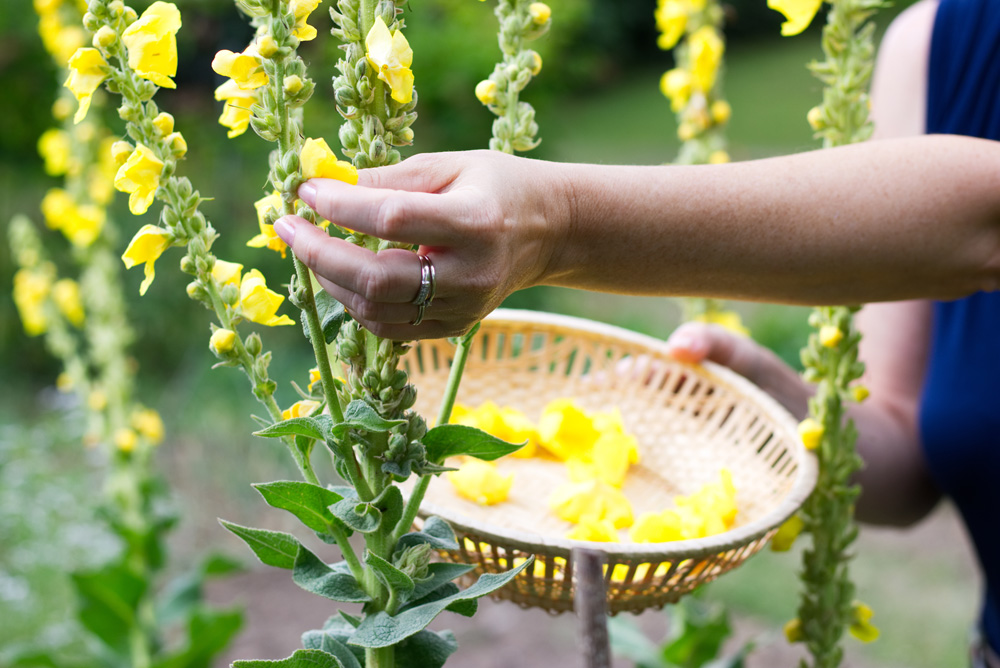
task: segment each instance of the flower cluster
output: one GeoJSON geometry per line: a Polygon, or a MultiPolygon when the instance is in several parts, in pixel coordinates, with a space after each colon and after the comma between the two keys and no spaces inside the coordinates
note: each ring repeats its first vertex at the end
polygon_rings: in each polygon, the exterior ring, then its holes
{"type": "Polygon", "coordinates": [[[520,100],[520,93],[542,69],[541,55],[524,45],[544,35],[551,26],[551,10],[545,3],[520,0],[499,0],[495,12],[500,25],[499,42],[503,57],[489,77],[478,84],[475,90],[476,97],[497,116],[493,124],[493,135],[489,148],[509,153],[532,150],[540,142],[536,137],[538,130],[533,107],[528,103],[520,100]]]}

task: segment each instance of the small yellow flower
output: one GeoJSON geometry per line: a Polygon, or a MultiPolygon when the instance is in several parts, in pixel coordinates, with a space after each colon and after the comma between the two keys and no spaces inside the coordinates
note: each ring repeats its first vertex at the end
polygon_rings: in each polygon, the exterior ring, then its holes
{"type": "Polygon", "coordinates": [[[691,34],[688,41],[691,63],[692,82],[695,88],[707,94],[713,87],[725,48],[724,43],[717,30],[711,26],[706,25],[691,34]]]}
{"type": "Polygon", "coordinates": [[[158,158],[150,148],[140,143],[117,172],[114,182],[115,188],[121,192],[130,193],[129,208],[134,215],[140,215],[146,212],[154,199],[156,191],[159,187],[160,179],[164,166],[163,161],[158,158]]]}
{"type": "Polygon", "coordinates": [[[671,108],[674,112],[678,112],[686,106],[691,94],[692,86],[692,80],[690,74],[685,70],[679,68],[675,68],[663,74],[660,81],[660,89],[663,95],[669,99],[671,103],[671,108]]]}
{"type": "Polygon", "coordinates": [[[282,411],[282,419],[285,420],[293,418],[306,417],[310,415],[320,406],[320,402],[312,400],[300,400],[294,404],[289,408],[282,411]]]}
{"type": "Polygon", "coordinates": [[[161,112],[153,119],[152,124],[161,136],[165,137],[173,132],[175,122],[173,116],[166,112],[161,112]]]}
{"type": "Polygon", "coordinates": [[[123,453],[127,454],[134,451],[138,441],[136,433],[131,429],[123,427],[116,430],[113,441],[116,447],[123,453]]]}
{"type": "Polygon", "coordinates": [[[75,327],[81,327],[84,321],[85,316],[78,283],[71,279],[66,278],[58,281],[52,286],[52,298],[61,313],[75,327]]]}
{"type": "Polygon", "coordinates": [[[240,301],[239,306],[242,314],[247,320],[267,326],[294,325],[294,321],[286,315],[279,316],[275,313],[284,300],[282,296],[268,289],[263,275],[257,269],[253,269],[242,278],[240,286],[240,301]]]}
{"type": "Polygon", "coordinates": [[[732,110],[731,106],[726,100],[717,100],[710,106],[710,114],[713,122],[720,125],[726,123],[731,118],[732,110]]]}
{"type": "Polygon", "coordinates": [[[819,106],[811,108],[807,114],[807,120],[810,126],[814,131],[818,131],[825,127],[823,109],[819,106]]]}
{"type": "Polygon", "coordinates": [[[855,600],[852,605],[852,621],[848,629],[851,634],[861,641],[867,643],[877,640],[880,634],[879,629],[870,623],[873,613],[870,607],[863,603],[855,600]]]}
{"type": "Polygon", "coordinates": [[[767,7],[780,12],[785,16],[786,20],[781,27],[781,35],[786,36],[792,36],[801,33],[809,26],[822,4],[822,0],[767,0],[767,7]]]}
{"type": "Polygon", "coordinates": [[[210,350],[214,353],[221,356],[226,354],[232,351],[235,345],[237,335],[234,331],[223,328],[219,328],[212,332],[209,344],[210,350]]]}
{"type": "Polygon", "coordinates": [[[802,531],[804,527],[804,520],[796,513],[782,524],[772,538],[770,544],[771,550],[777,552],[784,552],[789,550],[798,536],[802,531]]]}
{"type": "Polygon", "coordinates": [[[165,137],[164,141],[174,156],[181,159],[187,153],[188,147],[186,141],[180,132],[174,132],[165,137]]]}
{"type": "Polygon", "coordinates": [[[307,179],[318,178],[328,178],[342,181],[355,185],[358,181],[357,169],[349,162],[338,160],[325,140],[309,138],[305,141],[300,154],[300,159],[303,178],[307,179]]]}
{"type": "Polygon", "coordinates": [[[496,97],[498,90],[498,85],[493,81],[489,79],[480,81],[476,86],[475,93],[478,100],[484,105],[488,105],[492,104],[496,101],[496,97]]]}
{"type": "Polygon", "coordinates": [[[694,321],[702,322],[719,325],[725,329],[739,335],[746,337],[750,336],[750,330],[743,325],[740,315],[734,311],[719,311],[713,310],[693,317],[694,321]]]}
{"type": "Polygon", "coordinates": [[[146,224],[140,229],[131,241],[122,257],[127,269],[145,262],[145,277],[140,287],[140,295],[144,295],[155,276],[154,263],[171,244],[171,238],[168,232],[158,227],[146,224]]]}
{"type": "Polygon", "coordinates": [[[530,70],[533,76],[537,76],[540,72],[543,66],[543,62],[541,56],[536,52],[532,51],[531,55],[532,59],[532,64],[530,70]]]}
{"type": "Polygon", "coordinates": [[[45,332],[48,325],[45,313],[45,301],[49,297],[52,286],[54,272],[54,267],[48,266],[41,270],[21,269],[14,274],[13,298],[26,333],[30,336],[36,336],[45,332]]]}
{"type": "Polygon", "coordinates": [[[103,390],[99,389],[94,389],[89,395],[87,400],[88,408],[94,412],[99,412],[104,410],[107,406],[107,396],[103,390]]]}
{"type": "Polygon", "coordinates": [[[225,261],[217,259],[212,269],[212,276],[218,283],[220,288],[230,284],[239,287],[241,280],[241,272],[243,268],[242,264],[225,261]]]}
{"type": "Polygon", "coordinates": [[[809,450],[813,450],[818,447],[825,432],[823,425],[810,416],[806,418],[798,424],[798,433],[803,442],[803,445],[809,450]]]}
{"type": "Polygon", "coordinates": [[[309,370],[309,383],[307,387],[307,392],[312,392],[315,385],[321,383],[322,380],[320,370],[315,367],[309,370]]]}
{"type": "Polygon", "coordinates": [[[851,388],[851,393],[853,398],[856,402],[860,403],[866,400],[870,394],[869,390],[866,386],[862,385],[856,385],[851,388]]]}
{"type": "Polygon", "coordinates": [[[673,49],[683,35],[687,25],[688,9],[683,3],[675,0],[669,0],[659,4],[655,12],[656,27],[660,34],[657,40],[658,47],[663,50],[673,49]]]}
{"type": "Polygon", "coordinates": [[[62,130],[53,128],[45,131],[38,140],[38,151],[44,160],[46,173],[51,176],[60,176],[68,173],[71,160],[71,140],[69,134],[62,130]]]}
{"type": "Polygon", "coordinates": [[[86,247],[93,243],[101,231],[106,220],[106,214],[102,208],[92,205],[84,205],[78,206],[69,193],[59,188],[53,188],[48,191],[42,201],[41,208],[48,227],[62,232],[75,246],[86,247]]]}
{"type": "MultiPolygon", "coordinates": [[[[234,81],[239,89],[246,91],[257,89],[268,83],[268,77],[263,68],[256,45],[252,44],[242,52],[238,54],[228,50],[222,50],[217,53],[212,62],[212,69],[218,74],[228,77],[234,81]]],[[[215,98],[220,99],[218,89],[215,98]]]]}
{"type": "Polygon", "coordinates": [[[163,421],[158,412],[152,409],[144,409],[137,410],[132,414],[131,421],[132,428],[152,444],[158,444],[163,441],[165,432],[163,421]]]}
{"type": "Polygon", "coordinates": [[[414,77],[411,69],[413,52],[401,30],[391,33],[381,17],[377,17],[365,40],[368,62],[378,73],[378,78],[389,84],[392,99],[402,104],[408,103],[412,100],[414,77]]]}
{"type": "Polygon", "coordinates": [[[170,79],[176,75],[178,58],[176,39],[176,35],[182,25],[180,12],[173,3],[158,1],[150,5],[137,20],[130,25],[122,34],[122,40],[128,51],[128,63],[138,76],[165,88],[175,88],[176,84],[170,79]]]}
{"type": "Polygon", "coordinates": [[[257,102],[257,95],[252,91],[243,90],[234,79],[229,79],[215,90],[215,100],[225,102],[222,114],[219,119],[219,123],[229,129],[228,137],[233,138],[243,134],[249,126],[251,114],[251,106],[257,102]]]}
{"type": "Polygon", "coordinates": [[[58,391],[65,393],[69,392],[73,389],[74,383],[72,376],[66,372],[62,372],[57,376],[56,385],[58,391]]]}
{"type": "Polygon", "coordinates": [[[304,86],[304,83],[299,75],[291,75],[284,78],[283,83],[283,88],[286,93],[290,95],[294,95],[300,92],[304,86]]]}
{"type": "Polygon", "coordinates": [[[504,475],[498,472],[495,465],[491,463],[468,457],[459,467],[457,471],[449,471],[446,476],[460,496],[481,505],[492,505],[503,502],[508,498],[513,482],[513,474],[504,475]]]}
{"type": "Polygon", "coordinates": [[[678,126],[677,133],[678,139],[683,142],[689,141],[695,138],[698,134],[698,128],[693,122],[684,121],[678,126]]]}
{"type": "Polygon", "coordinates": [[[110,150],[112,159],[116,165],[116,170],[125,164],[125,163],[134,150],[134,147],[127,141],[120,140],[114,142],[111,146],[110,150]]]}
{"type": "Polygon", "coordinates": [[[804,638],[801,621],[797,618],[788,621],[784,626],[783,629],[786,640],[790,643],[794,643],[801,642],[804,638]]]}
{"type": "Polygon", "coordinates": [[[117,35],[114,30],[109,25],[104,25],[95,33],[92,42],[94,48],[109,48],[117,39],[117,35]]]}
{"type": "Polygon", "coordinates": [[[723,150],[718,150],[712,152],[709,156],[708,160],[709,164],[725,164],[730,162],[730,158],[729,153],[723,150]]]}
{"type": "Polygon", "coordinates": [[[247,247],[258,248],[267,248],[280,253],[282,258],[285,258],[288,246],[274,231],[273,225],[267,224],[266,219],[267,213],[272,210],[281,211],[283,203],[279,193],[275,192],[257,201],[254,205],[256,210],[260,233],[247,242],[247,247]]]}
{"type": "Polygon", "coordinates": [[[530,16],[533,22],[537,25],[543,25],[549,21],[551,17],[551,9],[547,4],[539,2],[534,2],[529,5],[528,10],[530,16]]]}
{"type": "Polygon", "coordinates": [[[830,348],[834,348],[840,343],[844,336],[842,330],[838,327],[834,325],[823,325],[819,332],[819,342],[825,347],[830,348]]]}
{"type": "Polygon", "coordinates": [[[295,25],[293,31],[293,35],[301,41],[309,41],[315,39],[317,35],[316,29],[307,23],[309,16],[320,4],[321,0],[290,0],[289,7],[293,12],[295,19],[295,25]]]}
{"type": "Polygon", "coordinates": [[[88,112],[94,92],[107,77],[108,67],[107,63],[99,51],[93,48],[79,48],[68,61],[69,75],[64,84],[73,94],[79,103],[79,107],[74,117],[75,124],[81,122],[88,112]]]}

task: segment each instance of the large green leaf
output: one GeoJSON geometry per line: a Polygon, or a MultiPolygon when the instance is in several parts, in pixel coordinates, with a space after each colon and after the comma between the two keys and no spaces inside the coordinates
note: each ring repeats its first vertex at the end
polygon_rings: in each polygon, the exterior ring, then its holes
{"type": "Polygon", "coordinates": [[[355,531],[363,533],[371,533],[377,531],[382,521],[382,512],[372,503],[366,503],[351,499],[345,499],[330,506],[329,510],[333,516],[355,531]]]}
{"type": "Polygon", "coordinates": [[[321,650],[336,657],[345,668],[362,668],[363,654],[361,661],[345,643],[344,639],[334,632],[323,630],[307,631],[302,637],[302,642],[305,649],[321,650]]]}
{"type": "MultiPolygon", "coordinates": [[[[342,304],[323,290],[316,290],[315,295],[315,301],[320,321],[320,324],[326,344],[332,343],[336,338],[342,325],[347,318],[347,314],[342,304]]],[[[311,339],[307,313],[304,309],[301,313],[301,320],[306,338],[311,339]]]]}
{"type": "Polygon", "coordinates": [[[290,534],[246,527],[228,522],[223,520],[219,520],[222,526],[243,540],[263,564],[291,570],[295,565],[296,556],[301,545],[295,537],[290,534]]]}
{"type": "Polygon", "coordinates": [[[424,629],[402,641],[397,647],[395,654],[397,668],[442,668],[449,656],[457,650],[458,645],[453,633],[447,630],[439,632],[424,629]]]}
{"type": "Polygon", "coordinates": [[[242,611],[236,610],[219,612],[202,609],[195,613],[189,620],[187,645],[180,652],[154,663],[153,668],[211,668],[213,658],[227,647],[242,625],[243,620],[242,611]]]}
{"type": "Polygon", "coordinates": [[[396,554],[408,547],[423,543],[430,545],[433,549],[452,550],[457,550],[459,547],[454,533],[450,526],[442,519],[436,516],[431,516],[425,522],[421,531],[404,534],[397,543],[396,554]]]}
{"type": "Polygon", "coordinates": [[[407,420],[387,420],[381,417],[376,410],[363,400],[355,399],[344,409],[344,420],[333,426],[332,430],[335,436],[343,436],[351,429],[370,432],[387,432],[394,427],[405,424],[407,420]]]}
{"type": "Polygon", "coordinates": [[[358,646],[376,648],[394,645],[424,629],[429,624],[443,611],[454,603],[477,599],[494,591],[508,583],[534,560],[529,559],[516,568],[501,574],[483,574],[474,585],[465,590],[435,601],[406,609],[394,616],[379,612],[364,619],[349,642],[358,646]]]}
{"type": "Polygon", "coordinates": [[[331,432],[332,424],[332,418],[327,415],[320,415],[313,417],[297,417],[280,421],[254,433],[254,435],[267,438],[274,438],[292,435],[301,436],[325,442],[331,432]]]}
{"type": "Polygon", "coordinates": [[[377,578],[389,589],[398,593],[407,594],[413,591],[415,586],[414,582],[411,577],[384,559],[369,551],[365,554],[365,562],[374,572],[377,578]]]}
{"type": "Polygon", "coordinates": [[[114,565],[99,571],[72,574],[71,578],[80,601],[78,616],[82,624],[109,647],[119,653],[128,654],[130,630],[136,623],[135,615],[138,604],[146,590],[147,583],[133,574],[122,565],[114,565]]]}
{"type": "Polygon", "coordinates": [[[343,499],[340,495],[324,487],[301,481],[276,481],[274,482],[254,484],[253,486],[270,506],[288,511],[300,520],[305,526],[319,533],[328,533],[336,520],[327,508],[343,499]]]}
{"type": "Polygon", "coordinates": [[[292,656],[282,660],[272,661],[264,660],[236,661],[232,664],[232,668],[347,668],[336,657],[320,650],[311,650],[307,649],[294,652],[292,656]]]}
{"type": "Polygon", "coordinates": [[[473,427],[455,424],[444,424],[429,430],[421,440],[425,444],[428,461],[439,464],[449,457],[460,455],[465,455],[484,460],[494,460],[516,451],[525,444],[514,444],[504,441],[473,427]]]}
{"type": "Polygon", "coordinates": [[[308,549],[300,545],[293,571],[293,581],[302,588],[310,592],[338,602],[349,602],[364,603],[371,600],[365,593],[351,574],[329,566],[322,561],[308,549]]]}

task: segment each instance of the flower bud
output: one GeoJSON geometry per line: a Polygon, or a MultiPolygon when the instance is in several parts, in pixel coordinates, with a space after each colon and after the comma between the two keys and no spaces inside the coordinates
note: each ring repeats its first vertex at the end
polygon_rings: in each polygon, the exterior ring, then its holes
{"type": "Polygon", "coordinates": [[[795,618],[786,623],[783,628],[786,639],[789,643],[795,643],[803,641],[805,637],[802,628],[801,621],[797,618],[795,618]]]}
{"type": "Polygon", "coordinates": [[[815,131],[821,131],[826,125],[822,108],[818,106],[810,109],[807,115],[807,120],[811,128],[815,131]]]}
{"type": "Polygon", "coordinates": [[[387,146],[381,136],[377,136],[371,143],[368,151],[368,155],[372,163],[376,165],[381,165],[385,161],[387,150],[387,146]]]}
{"type": "Polygon", "coordinates": [[[496,100],[496,96],[499,89],[497,83],[489,79],[481,81],[476,85],[475,92],[476,97],[482,104],[487,105],[493,104],[496,100]]]}
{"type": "Polygon", "coordinates": [[[863,385],[856,385],[851,388],[851,393],[853,398],[856,402],[860,403],[867,399],[870,393],[867,387],[863,385]]]}
{"type": "Polygon", "coordinates": [[[117,39],[117,34],[110,26],[105,25],[100,27],[94,35],[92,42],[95,48],[107,48],[114,44],[117,39]]]}
{"type": "Polygon", "coordinates": [[[833,348],[837,346],[843,338],[844,334],[836,325],[824,325],[819,332],[819,341],[824,347],[833,348]]]}
{"type": "Polygon", "coordinates": [[[256,40],[257,51],[262,58],[270,59],[280,50],[272,35],[265,35],[256,40]]]}
{"type": "Polygon", "coordinates": [[[186,255],[180,260],[180,267],[181,271],[187,274],[191,275],[195,275],[197,272],[197,268],[194,260],[190,256],[186,255]]]}
{"type": "Polygon", "coordinates": [[[207,301],[209,296],[203,285],[200,281],[196,280],[189,283],[186,287],[186,292],[189,297],[190,298],[197,301],[207,301]]]}
{"type": "Polygon", "coordinates": [[[536,52],[532,51],[532,63],[530,69],[532,75],[537,76],[540,72],[542,68],[543,62],[541,56],[536,52]]]}
{"type": "Polygon", "coordinates": [[[187,153],[188,147],[186,141],[180,132],[173,132],[165,138],[165,140],[173,156],[177,158],[181,158],[187,153]]]}
{"type": "Polygon", "coordinates": [[[164,137],[172,133],[174,128],[174,119],[172,115],[166,112],[161,112],[153,119],[152,124],[159,134],[164,137]]]}
{"type": "Polygon", "coordinates": [[[339,138],[342,146],[347,149],[357,149],[358,145],[358,134],[352,123],[345,123],[340,126],[339,134],[339,138]]]}
{"type": "Polygon", "coordinates": [[[129,6],[125,6],[123,13],[124,20],[126,25],[130,25],[136,21],[138,17],[137,13],[133,8],[129,6]]]}
{"type": "Polygon", "coordinates": [[[211,336],[209,346],[213,353],[220,356],[230,353],[234,348],[236,340],[236,333],[230,329],[219,328],[214,331],[211,336]]]}
{"type": "Polygon", "coordinates": [[[724,100],[718,100],[711,104],[710,113],[713,122],[720,125],[726,123],[730,119],[732,112],[731,104],[724,100]]]}
{"type": "Polygon", "coordinates": [[[709,155],[708,160],[709,164],[725,164],[730,162],[730,156],[726,151],[722,150],[718,150],[713,152],[709,155]]]}
{"type": "Polygon", "coordinates": [[[108,5],[108,9],[112,17],[117,17],[122,15],[125,10],[125,6],[122,0],[112,0],[108,5]]]}
{"type": "Polygon", "coordinates": [[[291,75],[284,78],[283,83],[284,91],[288,94],[293,96],[300,92],[303,88],[304,84],[301,78],[297,75],[291,75]]]}
{"type": "Polygon", "coordinates": [[[120,452],[127,454],[133,452],[137,444],[137,434],[131,429],[122,427],[115,431],[113,440],[115,445],[120,452]]]}
{"type": "Polygon", "coordinates": [[[230,306],[235,306],[239,300],[240,296],[239,288],[235,285],[231,283],[224,286],[221,292],[221,295],[223,302],[230,306]]]}
{"type": "Polygon", "coordinates": [[[295,151],[288,151],[282,158],[282,167],[288,175],[298,172],[300,163],[299,154],[295,151]]]}
{"type": "Polygon", "coordinates": [[[82,18],[83,26],[89,31],[93,32],[99,24],[99,20],[94,13],[87,11],[82,18]]]}
{"type": "Polygon", "coordinates": [[[810,416],[798,424],[798,433],[803,442],[803,445],[809,450],[814,450],[818,447],[825,432],[823,425],[810,416]]]}
{"type": "Polygon", "coordinates": [[[117,166],[122,167],[134,150],[134,148],[128,141],[115,141],[111,147],[111,156],[117,166]]]}
{"type": "Polygon", "coordinates": [[[362,384],[366,389],[373,390],[377,389],[379,386],[379,375],[374,369],[367,369],[362,379],[362,384]]]}
{"type": "Polygon", "coordinates": [[[259,333],[254,332],[245,339],[244,343],[248,353],[255,357],[261,353],[262,349],[262,343],[259,333]]]}
{"type": "Polygon", "coordinates": [[[528,11],[532,21],[537,25],[542,25],[548,22],[551,17],[551,9],[547,4],[539,2],[529,4],[528,11]]]}

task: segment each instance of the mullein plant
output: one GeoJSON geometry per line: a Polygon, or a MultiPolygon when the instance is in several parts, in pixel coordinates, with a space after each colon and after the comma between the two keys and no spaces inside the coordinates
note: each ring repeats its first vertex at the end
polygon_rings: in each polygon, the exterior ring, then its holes
{"type": "MultiPolygon", "coordinates": [[[[283,441],[303,479],[256,484],[265,503],[293,514],[324,543],[335,545],[343,559],[331,565],[290,534],[222,523],[243,540],[263,563],[292,571],[292,580],[302,588],[335,601],[362,604],[361,615],[335,614],[319,629],[303,634],[303,648],[280,662],[239,661],[235,666],[441,666],[456,647],[452,634],[425,628],[444,609],[471,615],[478,599],[504,585],[528,564],[501,575],[486,574],[464,592],[453,581],[473,567],[430,562],[433,550],[458,548],[449,526],[429,517],[418,532],[410,530],[429,478],[445,469],[444,458],[463,453],[489,460],[518,448],[471,428],[447,424],[462,365],[456,361],[435,429],[410,410],[417,395],[399,361],[409,344],[380,339],[359,327],[325,292],[317,290],[310,272],[294,257],[288,300],[301,310],[301,322],[317,361],[302,399],[283,411],[274,396],[277,388],[267,372],[272,356],[263,350],[260,334],[239,331],[247,322],[267,326],[295,324],[288,316],[276,313],[285,299],[268,288],[262,273],[214,257],[210,248],[219,235],[198,208],[204,198],[176,171],[187,144],[152,100],[159,87],[173,87],[177,61],[175,33],[181,28],[181,14],[171,2],[154,2],[140,17],[120,0],[91,0],[83,24],[94,36],[94,48],[77,51],[80,68],[73,91],[83,109],[100,84],[123,98],[119,111],[130,140],[119,143],[115,187],[130,194],[130,211],[143,215],[157,199],[163,203],[158,224],[140,227],[123,256],[127,266],[145,264],[144,293],[155,277],[154,263],[172,246],[185,246],[180,269],[193,276],[187,293],[215,313],[209,346],[223,365],[242,368],[266,412],[257,435],[283,441]],[[323,484],[311,462],[318,443],[347,485],[323,484]],[[419,478],[406,501],[398,484],[413,475],[419,478]],[[349,539],[355,532],[363,536],[364,550],[359,554],[349,539]]],[[[338,109],[345,119],[340,142],[354,164],[337,160],[324,139],[305,139],[301,110],[315,89],[296,48],[317,34],[307,21],[320,0],[237,0],[257,30],[253,42],[241,53],[222,51],[214,58],[213,69],[227,78],[215,96],[225,103],[220,121],[234,137],[251,128],[262,138],[276,144],[270,160],[269,194],[257,204],[259,233],[247,245],[288,253],[272,226],[278,216],[294,212],[316,222],[316,215],[296,199],[297,188],[308,178],[335,178],[354,184],[358,169],[398,162],[398,147],[411,143],[416,98],[409,50],[396,2],[340,0],[331,12],[343,51],[334,85],[338,109]]],[[[374,251],[393,246],[382,240],[333,228],[334,232],[374,251]]]]}
{"type": "MultiPolygon", "coordinates": [[[[797,617],[784,627],[789,641],[806,643],[814,667],[829,668],[840,665],[844,656],[840,641],[846,629],[863,642],[876,640],[879,632],[870,622],[873,613],[868,606],[855,599],[855,587],[848,572],[852,546],[858,532],[854,519],[854,505],[860,490],[851,478],[863,464],[855,449],[857,431],[845,414],[850,403],[864,401],[869,391],[857,382],[865,370],[857,356],[861,336],[852,323],[858,306],[816,307],[808,322],[816,329],[801,353],[805,379],[818,385],[809,405],[809,416],[798,427],[805,446],[817,454],[819,465],[818,485],[799,513],[778,531],[778,547],[787,549],[793,536],[801,530],[811,535],[811,545],[803,551],[802,594],[797,617]]],[[[879,0],[830,0],[827,24],[823,29],[822,44],[826,59],[809,67],[825,86],[822,104],[809,111],[808,121],[826,148],[868,140],[872,131],[867,90],[874,63],[873,13],[884,4],[879,0]]],[[[782,35],[797,35],[808,26],[822,4],[822,0],[769,0],[769,6],[785,14],[782,35]]]]}
{"type": "MultiPolygon", "coordinates": [[[[675,67],[664,73],[660,80],[660,91],[668,100],[677,120],[677,134],[682,144],[674,164],[722,164],[730,161],[725,130],[733,110],[723,94],[722,78],[725,48],[723,8],[717,0],[659,0],[655,12],[659,49],[675,51],[675,67]]],[[[749,334],[737,313],[726,308],[723,301],[705,298],[687,298],[682,301],[682,313],[684,321],[697,321],[717,324],[744,336],[749,334]]]]}
{"type": "MultiPolygon", "coordinates": [[[[29,218],[17,217],[10,226],[10,243],[19,269],[15,277],[15,301],[28,335],[44,335],[48,348],[64,365],[56,385],[63,391],[76,393],[85,409],[85,441],[108,459],[100,514],[122,544],[115,559],[96,570],[70,573],[80,602],[79,621],[101,643],[95,656],[76,657],[72,666],[206,666],[239,629],[243,618],[239,611],[213,611],[202,605],[201,590],[205,577],[230,572],[236,565],[215,557],[161,587],[166,563],[165,538],[174,523],[165,482],[156,472],[155,451],[164,438],[164,425],[158,413],[135,400],[135,370],[127,351],[134,338],[123,299],[121,270],[114,250],[119,234],[107,211],[114,194],[113,138],[96,121],[83,121],[88,107],[73,115],[73,95],[66,89],[55,102],[54,114],[64,125],[44,132],[38,144],[48,175],[63,178],[63,187],[49,189],[40,207],[48,227],[62,232],[71,247],[71,255],[79,270],[79,281],[58,277],[57,265],[48,259],[42,237],[29,218]]],[[[87,36],[80,24],[86,3],[61,0],[35,0],[43,42],[71,89],[79,84],[82,45],[87,36]]],[[[31,661],[44,660],[35,652],[31,661]]]]}

